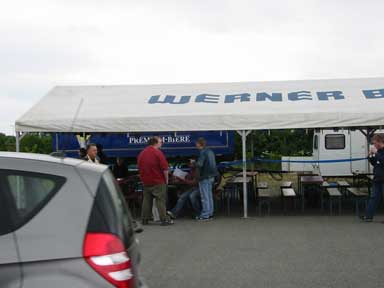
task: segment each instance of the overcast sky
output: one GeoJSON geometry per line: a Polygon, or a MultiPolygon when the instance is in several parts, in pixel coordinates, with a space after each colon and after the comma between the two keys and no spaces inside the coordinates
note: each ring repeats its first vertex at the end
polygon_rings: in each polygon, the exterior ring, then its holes
{"type": "Polygon", "coordinates": [[[0,114],[0,131],[13,134],[13,122],[55,85],[76,84],[130,84],[284,80],[328,78],[375,77],[384,75],[384,16],[384,0],[263,0],[99,0],[44,0],[24,1],[14,0],[2,2],[0,14],[0,101],[2,108],[0,114]]]}

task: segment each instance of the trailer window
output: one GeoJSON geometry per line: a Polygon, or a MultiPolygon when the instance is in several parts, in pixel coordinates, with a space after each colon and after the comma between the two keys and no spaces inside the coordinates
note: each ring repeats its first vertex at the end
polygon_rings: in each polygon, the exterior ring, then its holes
{"type": "Polygon", "coordinates": [[[344,149],[345,149],[345,135],[341,134],[329,134],[325,136],[325,148],[329,150],[344,149]]]}

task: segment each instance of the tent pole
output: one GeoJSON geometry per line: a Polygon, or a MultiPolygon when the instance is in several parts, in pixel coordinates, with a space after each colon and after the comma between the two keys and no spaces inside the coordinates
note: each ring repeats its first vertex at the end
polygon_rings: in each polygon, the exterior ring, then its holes
{"type": "Polygon", "coordinates": [[[60,151],[59,150],[59,144],[58,133],[55,133],[55,143],[56,147],[54,148],[56,148],[56,152],[60,151]]]}
{"type": "MultiPolygon", "coordinates": [[[[370,149],[370,130],[371,129],[367,128],[367,132],[365,136],[366,136],[366,155],[369,155],[370,149]]],[[[366,171],[369,173],[371,173],[371,167],[369,162],[368,160],[364,162],[366,162],[366,171]]]]}
{"type": "Polygon", "coordinates": [[[20,132],[18,131],[15,132],[16,146],[16,152],[20,152],[20,132]]]}
{"type": "Polygon", "coordinates": [[[244,218],[247,218],[248,216],[248,198],[246,178],[246,172],[247,168],[246,159],[246,132],[244,129],[242,132],[242,146],[243,174],[243,192],[244,212],[244,218]]]}
{"type": "Polygon", "coordinates": [[[242,154],[243,174],[243,196],[244,214],[243,216],[245,219],[248,218],[248,205],[247,176],[247,166],[246,159],[247,161],[246,148],[246,139],[248,135],[249,135],[251,131],[241,130],[242,131],[237,131],[240,136],[241,136],[242,140],[242,154]]]}
{"type": "MultiPolygon", "coordinates": [[[[254,146],[254,137],[253,133],[249,134],[251,135],[251,146],[250,144],[251,148],[250,155],[251,159],[254,159],[255,155],[254,146]]],[[[252,171],[253,173],[255,169],[255,164],[253,161],[251,165],[252,171]]],[[[254,182],[253,184],[255,184],[254,182]]]]}
{"type": "MultiPolygon", "coordinates": [[[[366,141],[367,155],[369,154],[370,148],[370,141],[372,137],[377,130],[378,129],[374,128],[366,127],[367,131],[365,133],[364,129],[359,129],[360,132],[366,137],[366,141]]],[[[371,173],[371,166],[368,161],[364,161],[366,162],[366,171],[369,173],[371,173]]]]}

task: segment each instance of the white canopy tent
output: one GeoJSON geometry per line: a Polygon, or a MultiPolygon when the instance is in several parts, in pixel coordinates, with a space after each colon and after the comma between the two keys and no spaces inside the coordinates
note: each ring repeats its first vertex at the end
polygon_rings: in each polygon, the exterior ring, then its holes
{"type": "Polygon", "coordinates": [[[267,82],[221,83],[195,84],[107,86],[57,86],[21,117],[16,122],[17,150],[21,133],[36,132],[130,132],[237,130],[243,139],[244,217],[247,217],[246,157],[245,153],[246,137],[250,130],[269,129],[308,128],[363,127],[375,127],[384,125],[384,78],[367,78],[359,79],[323,80],[267,82]]]}

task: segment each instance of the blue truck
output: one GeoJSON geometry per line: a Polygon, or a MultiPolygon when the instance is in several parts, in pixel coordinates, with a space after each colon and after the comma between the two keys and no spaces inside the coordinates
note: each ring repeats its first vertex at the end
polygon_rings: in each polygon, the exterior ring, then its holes
{"type": "Polygon", "coordinates": [[[195,156],[199,153],[195,147],[196,140],[200,137],[204,137],[207,141],[208,146],[213,150],[217,156],[222,156],[234,154],[234,131],[207,131],[187,132],[167,132],[145,133],[91,133],[93,134],[59,133],[53,135],[53,151],[63,151],[67,157],[78,157],[78,152],[81,144],[84,145],[84,141],[91,143],[101,144],[105,154],[109,157],[113,157],[136,158],[138,154],[147,144],[148,139],[152,136],[158,136],[162,137],[164,143],[162,149],[167,157],[188,157],[195,156]]]}

